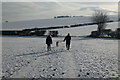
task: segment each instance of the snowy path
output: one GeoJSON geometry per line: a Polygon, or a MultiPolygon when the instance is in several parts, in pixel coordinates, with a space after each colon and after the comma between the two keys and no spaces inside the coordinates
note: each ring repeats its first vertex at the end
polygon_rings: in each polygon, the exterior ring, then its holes
{"type": "MultiPolygon", "coordinates": [[[[62,56],[62,59],[64,59],[64,63],[62,64],[64,64],[62,72],[63,70],[65,73],[65,77],[72,78],[76,78],[76,72],[77,68],[76,70],[76,64],[75,64],[73,55],[70,51],[61,52],[65,55],[62,56]]],[[[42,57],[38,57],[35,61],[34,59],[27,67],[23,67],[22,69],[11,76],[11,77],[18,78],[25,77],[32,72],[30,71],[34,69],[35,67],[36,69],[36,65],[37,66],[42,63],[39,61],[46,60],[44,59],[49,57],[45,56],[40,56],[42,57]]],[[[44,76],[43,75],[39,75],[39,77],[44,78],[44,76]]],[[[48,54],[48,52],[47,52],[43,54],[48,54]]],[[[48,65],[50,64],[45,64],[48,65]]]]}
{"type": "Polygon", "coordinates": [[[68,76],[66,77],[71,78],[76,78],[76,72],[75,74],[76,67],[75,63],[73,59],[74,59],[72,55],[72,53],[71,53],[68,51],[67,51],[64,56],[66,60],[65,65],[66,67],[67,65],[66,69],[68,69],[68,76]]]}

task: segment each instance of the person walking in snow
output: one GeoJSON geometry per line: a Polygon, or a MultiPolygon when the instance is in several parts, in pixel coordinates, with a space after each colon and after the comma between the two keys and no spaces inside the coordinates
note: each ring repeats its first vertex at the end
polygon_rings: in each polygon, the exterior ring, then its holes
{"type": "Polygon", "coordinates": [[[50,51],[51,49],[52,39],[51,35],[48,35],[46,39],[47,49],[47,51],[50,51]]]}
{"type": "Polygon", "coordinates": [[[69,33],[68,34],[64,39],[63,41],[66,41],[66,48],[68,51],[70,47],[71,37],[69,33]]]}

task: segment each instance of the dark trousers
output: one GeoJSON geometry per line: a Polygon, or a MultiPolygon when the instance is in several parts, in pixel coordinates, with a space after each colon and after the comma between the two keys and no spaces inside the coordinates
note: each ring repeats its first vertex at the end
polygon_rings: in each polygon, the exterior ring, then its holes
{"type": "Polygon", "coordinates": [[[51,49],[51,44],[47,44],[47,51],[50,51],[51,49]]]}
{"type": "Polygon", "coordinates": [[[69,50],[70,48],[70,44],[66,44],[66,49],[69,50]]]}

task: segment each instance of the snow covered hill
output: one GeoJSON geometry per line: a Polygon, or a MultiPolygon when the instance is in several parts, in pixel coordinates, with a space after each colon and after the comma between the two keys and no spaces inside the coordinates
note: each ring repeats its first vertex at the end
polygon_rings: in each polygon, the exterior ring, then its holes
{"type": "MultiPolygon", "coordinates": [[[[60,18],[46,19],[37,20],[25,21],[11,22],[3,22],[2,25],[2,30],[17,30],[26,29],[35,28],[52,27],[61,26],[65,26],[74,24],[87,23],[91,22],[91,17],[85,16],[83,17],[78,17],[64,18],[60,18]]],[[[118,16],[110,16],[110,20],[114,20],[114,21],[118,20],[118,16]]]]}

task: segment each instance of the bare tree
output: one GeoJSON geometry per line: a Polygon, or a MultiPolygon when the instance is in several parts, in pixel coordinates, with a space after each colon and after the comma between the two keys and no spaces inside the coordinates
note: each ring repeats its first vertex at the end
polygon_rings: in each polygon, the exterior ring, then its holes
{"type": "Polygon", "coordinates": [[[107,14],[101,11],[95,11],[95,12],[92,17],[92,21],[98,25],[98,29],[97,29],[99,33],[100,35],[102,31],[102,30],[106,28],[106,23],[109,19],[107,14]]]}

